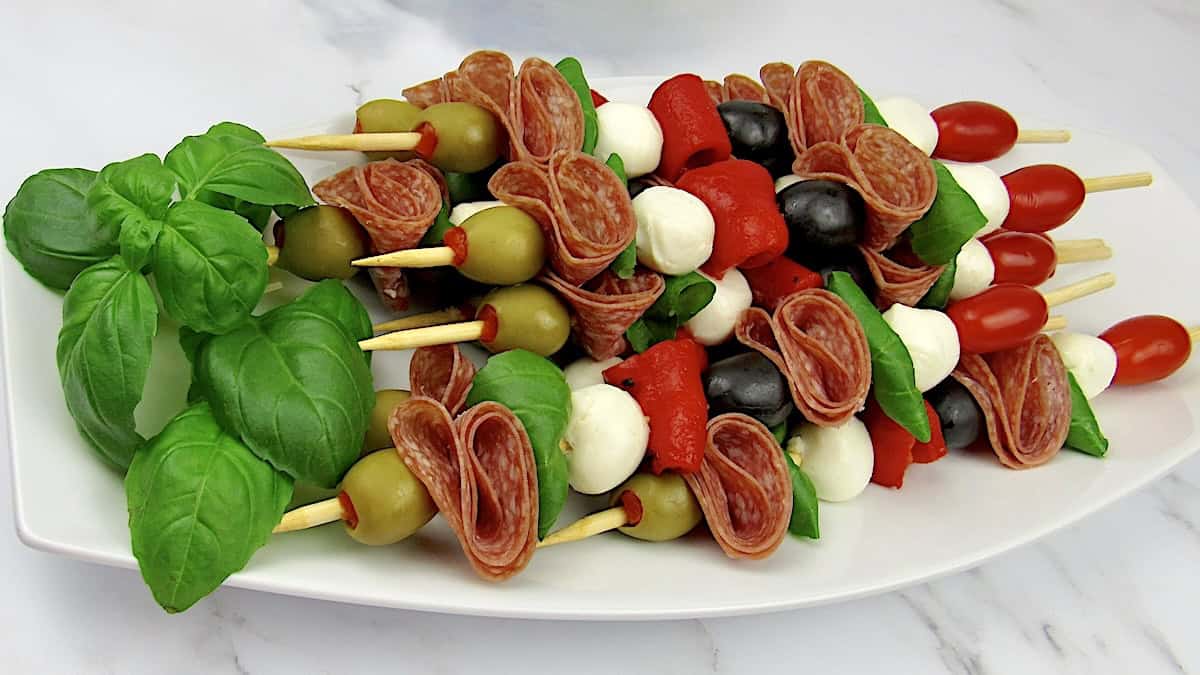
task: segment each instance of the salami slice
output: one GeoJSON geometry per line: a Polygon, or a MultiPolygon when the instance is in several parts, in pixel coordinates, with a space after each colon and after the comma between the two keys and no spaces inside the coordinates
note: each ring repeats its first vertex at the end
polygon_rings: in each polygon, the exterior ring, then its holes
{"type": "Polygon", "coordinates": [[[437,171],[422,160],[399,161],[388,159],[359,166],[350,167],[316,184],[313,188],[314,194],[327,203],[347,209],[363,226],[370,236],[373,250],[380,253],[411,248],[417,245],[427,229],[432,225],[442,205],[444,187],[432,174],[437,171]]]}
{"type": "Polygon", "coordinates": [[[627,346],[624,334],[662,294],[666,284],[659,274],[639,267],[634,276],[629,279],[622,279],[607,271],[586,289],[572,285],[551,271],[547,271],[540,280],[556,291],[573,309],[573,333],[576,340],[593,359],[602,360],[625,353],[627,346]]]}
{"type": "Polygon", "coordinates": [[[871,379],[870,352],[862,326],[850,308],[837,296],[823,289],[809,289],[792,294],[778,306],[773,317],[759,307],[744,311],[734,330],[739,341],[770,359],[788,379],[796,408],[812,423],[823,426],[837,426],[844,423],[864,406],[871,379]]]}
{"type": "Polygon", "coordinates": [[[747,76],[740,74],[731,74],[724,77],[723,88],[723,97],[725,101],[742,100],[752,101],[766,104],[770,104],[771,100],[763,86],[747,76]]]}
{"type": "Polygon", "coordinates": [[[789,135],[797,156],[809,147],[824,142],[841,143],[849,132],[864,123],[864,106],[859,90],[851,78],[835,66],[822,61],[806,61],[796,72],[788,102],[789,135]]]}
{"type": "Polygon", "coordinates": [[[423,484],[456,535],[477,575],[487,580],[502,581],[526,568],[535,550],[537,539],[538,501],[536,473],[531,445],[521,421],[507,408],[491,401],[472,407],[454,421],[441,402],[417,396],[397,406],[388,423],[393,441],[404,463],[423,484]]]}
{"type": "Polygon", "coordinates": [[[563,76],[552,64],[537,58],[531,58],[524,61],[516,78],[515,93],[509,112],[514,136],[515,159],[547,165],[554,153],[561,150],[578,151],[583,147],[584,121],[579,98],[563,76]]]}
{"type": "Polygon", "coordinates": [[[881,253],[859,246],[866,264],[877,287],[876,304],[882,311],[896,303],[913,306],[929,291],[941,275],[943,267],[922,265],[914,267],[910,267],[881,253]]]}
{"type": "Polygon", "coordinates": [[[985,417],[990,445],[1000,462],[1008,468],[1023,469],[1038,466],[1051,460],[1063,446],[1070,428],[1071,401],[1067,370],[1053,342],[1046,335],[1038,335],[1024,345],[984,357],[973,354],[964,354],[952,376],[967,388],[978,403],[985,417]]]}
{"type": "Polygon", "coordinates": [[[402,96],[409,102],[421,108],[425,108],[435,104],[451,101],[451,96],[446,78],[439,78],[408,87],[402,90],[402,96]]]}
{"type": "Polygon", "coordinates": [[[404,269],[398,268],[391,268],[375,267],[369,269],[369,275],[381,301],[386,308],[393,312],[403,312],[409,308],[411,292],[404,269]]]}
{"type": "Polygon", "coordinates": [[[489,181],[488,188],[499,200],[522,209],[539,222],[550,244],[550,263],[555,272],[570,285],[581,285],[603,271],[626,247],[636,234],[637,224],[626,188],[613,171],[596,159],[581,152],[560,150],[551,157],[547,172],[532,162],[512,162],[501,167],[489,181]]]}
{"type": "Polygon", "coordinates": [[[725,101],[725,94],[723,85],[721,83],[711,80],[704,80],[703,83],[709,96],[717,106],[725,101]]]}
{"type": "Polygon", "coordinates": [[[706,448],[700,471],[683,476],[700,504],[709,528],[719,545],[730,558],[760,559],[768,557],[780,546],[786,533],[792,508],[792,491],[789,471],[778,445],[770,431],[759,422],[743,414],[731,413],[715,417],[708,423],[706,448]]]}
{"type": "Polygon", "coordinates": [[[795,76],[794,69],[790,64],[779,62],[764,64],[760,69],[759,74],[760,80],[763,85],[771,104],[788,114],[789,108],[789,101],[794,84],[795,76]]]}
{"type": "Polygon", "coordinates": [[[475,365],[463,355],[457,345],[441,345],[430,347],[420,347],[413,353],[409,369],[410,387],[414,395],[428,398],[438,401],[453,415],[457,415],[465,404],[476,370],[475,365]]]}

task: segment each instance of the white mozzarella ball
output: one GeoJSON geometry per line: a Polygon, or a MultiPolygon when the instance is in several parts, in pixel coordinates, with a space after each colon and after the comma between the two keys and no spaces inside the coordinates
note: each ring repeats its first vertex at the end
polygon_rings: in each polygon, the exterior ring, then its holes
{"type": "Polygon", "coordinates": [[[916,385],[921,392],[930,390],[947,377],[958,363],[960,352],[958,333],[952,320],[943,312],[932,309],[917,309],[897,303],[883,313],[883,318],[896,333],[907,349],[912,359],[916,385]]]}
{"type": "Polygon", "coordinates": [[[643,190],[632,201],[637,223],[636,245],[638,262],[660,273],[676,276],[694,271],[711,256],[715,234],[715,224],[712,214],[701,200],[688,192],[668,186],[655,186],[643,190]]]}
{"type": "Polygon", "coordinates": [[[593,155],[605,162],[611,153],[615,153],[621,156],[627,177],[631,178],[651,173],[656,169],[660,161],[663,143],[663,134],[657,119],[647,108],[632,104],[612,101],[603,104],[597,108],[598,136],[593,155]]]}
{"type": "Polygon", "coordinates": [[[876,105],[888,126],[903,136],[926,155],[932,155],[939,138],[938,127],[929,110],[914,100],[901,97],[892,97],[878,101],[876,105]]]}
{"type": "Polygon", "coordinates": [[[776,179],[775,184],[775,192],[779,193],[787,187],[793,184],[804,181],[804,179],[797,175],[793,174],[787,174],[776,179]]]}
{"type": "Polygon", "coordinates": [[[1092,399],[1110,386],[1117,368],[1117,354],[1109,343],[1097,337],[1084,334],[1068,332],[1057,332],[1050,337],[1058,350],[1066,368],[1073,374],[1086,398],[1092,399]]]}
{"type": "Polygon", "coordinates": [[[599,384],[604,384],[603,371],[622,362],[622,358],[614,357],[600,361],[596,361],[586,356],[566,366],[563,372],[567,383],[572,391],[599,384]]]}
{"type": "Polygon", "coordinates": [[[986,224],[975,236],[982,236],[1000,228],[1008,215],[1010,207],[1009,194],[999,174],[983,164],[960,164],[947,162],[945,165],[955,180],[972,198],[987,219],[986,224]]]}
{"type": "Polygon", "coordinates": [[[569,483],[577,491],[584,494],[601,494],[611,490],[623,482],[637,470],[645,454],[649,437],[649,427],[641,408],[629,393],[607,384],[598,384],[573,391],[571,397],[572,411],[563,437],[569,469],[569,483]]]}
{"type": "Polygon", "coordinates": [[[836,502],[849,500],[859,495],[870,481],[873,472],[874,454],[870,436],[864,422],[853,416],[847,423],[836,427],[827,427],[804,423],[788,441],[786,450],[801,457],[800,467],[813,483],[818,498],[824,501],[836,502]]]}
{"type": "Polygon", "coordinates": [[[965,244],[956,257],[956,266],[954,283],[949,296],[951,300],[960,300],[980,293],[991,285],[995,276],[995,265],[990,253],[986,247],[977,239],[971,239],[965,244]]]}
{"type": "Polygon", "coordinates": [[[722,279],[718,280],[701,273],[705,277],[713,281],[716,287],[714,297],[710,303],[684,325],[700,345],[711,346],[721,344],[731,337],[737,322],[743,312],[752,305],[752,294],[749,284],[740,271],[735,268],[727,271],[722,279]]]}
{"type": "Polygon", "coordinates": [[[455,205],[452,209],[449,215],[449,222],[455,226],[459,226],[469,218],[479,212],[488,209],[496,207],[505,206],[505,203],[501,201],[480,201],[478,202],[466,202],[455,205]]]}

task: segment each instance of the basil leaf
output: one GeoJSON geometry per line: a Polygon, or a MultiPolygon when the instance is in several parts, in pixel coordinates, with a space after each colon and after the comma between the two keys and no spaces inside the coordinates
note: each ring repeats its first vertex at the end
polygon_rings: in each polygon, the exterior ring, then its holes
{"type": "Polygon", "coordinates": [[[261,205],[285,205],[304,206],[314,203],[304,179],[288,160],[249,135],[252,130],[227,123],[215,127],[203,135],[186,137],[165,156],[165,166],[178,176],[183,200],[195,199],[206,191],[223,194],[261,205]]]}
{"type": "Polygon", "coordinates": [[[442,245],[444,236],[447,231],[454,227],[449,219],[450,207],[448,203],[444,201],[434,222],[422,237],[421,246],[438,246],[442,245]]]}
{"type": "Polygon", "coordinates": [[[942,309],[949,303],[949,297],[954,285],[957,266],[957,256],[947,263],[938,279],[917,305],[922,308],[935,309],[942,309]]]}
{"type": "Polygon", "coordinates": [[[858,318],[864,329],[871,353],[873,393],[882,410],[893,420],[905,428],[921,443],[930,441],[931,431],[923,397],[916,386],[914,368],[911,357],[904,344],[873,304],[855,283],[850,275],[844,272],[832,272],[827,289],[843,299],[858,318]]]}
{"type": "Polygon", "coordinates": [[[972,198],[955,180],[944,164],[932,159],[938,183],[937,194],[933,203],[923,217],[912,224],[909,229],[910,242],[914,253],[927,265],[945,265],[955,258],[964,244],[986,225],[987,219],[972,198]]]}
{"type": "Polygon", "coordinates": [[[348,336],[341,311],[331,316],[325,303],[311,298],[320,283],[297,300],[250,319],[229,333],[208,338],[196,358],[196,377],[222,427],[237,435],[260,457],[296,479],[332,488],[358,457],[375,399],[370,370],[355,341],[348,336]]]}
{"type": "Polygon", "coordinates": [[[1104,457],[1109,447],[1109,442],[1101,430],[1090,404],[1073,374],[1068,371],[1068,378],[1071,394],[1071,416],[1069,432],[1065,443],[1066,447],[1097,457],[1104,457]]]}
{"type": "MultiPolygon", "coordinates": [[[[310,307],[315,311],[331,318],[343,328],[348,338],[356,342],[373,337],[374,333],[372,321],[367,310],[340,280],[326,279],[310,287],[305,294],[294,301],[303,307],[310,307]]],[[[372,352],[360,350],[369,365],[372,352]]]]}
{"type": "Polygon", "coordinates": [[[772,434],[779,445],[783,447],[785,444],[788,428],[787,422],[785,421],[774,427],[770,428],[772,434]]]}
{"type": "Polygon", "coordinates": [[[468,202],[490,200],[494,199],[488,188],[489,179],[506,161],[502,158],[492,165],[478,172],[470,173],[444,172],[445,179],[449,195],[449,200],[451,205],[468,202]]]}
{"type": "Polygon", "coordinates": [[[819,506],[815,488],[811,481],[785,450],[783,454],[789,470],[793,492],[792,512],[788,528],[789,532],[796,536],[814,539],[820,539],[819,522],[819,506]]]}
{"type": "MultiPolygon", "coordinates": [[[[634,274],[637,262],[637,255],[636,240],[634,240],[618,255],[610,265],[612,272],[621,279],[630,279],[634,274]]],[[[623,183],[628,183],[623,161],[619,154],[611,153],[605,163],[617,174],[623,183]]]]}
{"type": "Polygon", "coordinates": [[[182,324],[179,328],[179,342],[187,360],[192,373],[191,380],[187,394],[187,404],[191,404],[207,398],[196,377],[196,365],[198,354],[207,340],[211,335],[193,330],[182,324]]]}
{"type": "Polygon", "coordinates": [[[254,455],[245,445],[219,427],[208,404],[201,403],[182,412],[135,454],[125,481],[132,549],[143,577],[160,606],[170,613],[182,612],[218,587],[229,575],[243,568],[254,552],[268,541],[294,491],[291,480],[254,455]]]}
{"type": "Polygon", "coordinates": [[[256,204],[234,197],[210,191],[205,190],[196,196],[195,201],[202,202],[223,210],[232,211],[248,221],[250,225],[260,232],[264,231],[270,223],[273,210],[272,206],[256,204]]]}
{"type": "Polygon", "coordinates": [[[152,268],[165,309],[172,318],[195,330],[218,334],[228,332],[246,319],[262,297],[269,275],[266,249],[260,236],[239,215],[196,201],[181,201],[170,207],[154,253],[152,268]]]}
{"type": "Polygon", "coordinates": [[[88,208],[86,197],[98,174],[92,170],[73,168],[41,170],[26,179],[5,209],[3,216],[4,233],[8,249],[28,274],[52,289],[65,291],[78,274],[91,265],[108,259],[117,253],[118,225],[102,225],[88,208]]]}
{"type": "Polygon", "coordinates": [[[136,431],[134,411],[141,399],[150,363],[152,340],[157,331],[158,310],[153,292],[147,280],[118,256],[89,267],[78,276],[63,300],[63,323],[58,336],[56,359],[67,407],[82,434],[103,457],[120,468],[127,468],[135,450],[144,440],[136,431]]]}
{"type": "Polygon", "coordinates": [[[558,62],[555,67],[575,92],[580,102],[584,121],[584,137],[582,152],[591,154],[596,146],[598,135],[598,118],[595,106],[591,96],[591,90],[579,61],[572,57],[567,57],[558,62]]]}
{"type": "Polygon", "coordinates": [[[133,269],[139,270],[145,265],[161,228],[161,220],[165,215],[175,189],[174,177],[154,154],[145,154],[129,160],[107,165],[102,169],[87,195],[88,206],[102,225],[120,232],[118,238],[120,252],[133,269]]]}
{"type": "Polygon", "coordinates": [[[715,284],[698,272],[691,272],[685,275],[667,278],[665,290],[655,303],[625,333],[633,348],[639,353],[660,342],[674,338],[677,329],[705,308],[715,295],[715,284]]]}
{"type": "Polygon", "coordinates": [[[212,125],[205,133],[205,135],[214,137],[231,136],[259,144],[264,143],[266,139],[257,131],[247,126],[233,122],[225,121],[212,125]]]}
{"type": "Polygon", "coordinates": [[[627,184],[628,180],[623,160],[618,153],[611,153],[605,163],[617,175],[621,182],[627,184]]]}
{"type": "Polygon", "coordinates": [[[859,88],[859,92],[863,102],[864,108],[864,122],[870,124],[874,124],[886,127],[889,126],[876,105],[869,95],[863,89],[859,88]]]}
{"type": "Polygon", "coordinates": [[[476,373],[466,404],[472,406],[485,401],[495,401],[509,408],[520,419],[531,441],[537,469],[539,500],[538,537],[543,538],[554,525],[568,494],[568,469],[566,457],[560,445],[571,411],[570,391],[561,370],[551,362],[530,352],[518,349],[490,357],[486,365],[476,373]]]}

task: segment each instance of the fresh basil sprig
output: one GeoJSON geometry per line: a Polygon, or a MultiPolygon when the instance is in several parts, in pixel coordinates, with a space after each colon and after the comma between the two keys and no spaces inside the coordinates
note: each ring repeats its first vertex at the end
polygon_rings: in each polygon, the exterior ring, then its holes
{"type": "Polygon", "coordinates": [[[915,372],[911,357],[904,344],[873,304],[847,273],[838,271],[831,274],[827,289],[844,300],[860,321],[866,335],[871,355],[873,394],[883,411],[893,420],[905,428],[921,443],[929,442],[931,430],[923,398],[915,383],[915,372]]]}
{"type": "Polygon", "coordinates": [[[626,337],[636,352],[641,353],[660,342],[674,338],[677,330],[707,306],[713,299],[716,289],[714,283],[696,271],[684,275],[666,278],[665,290],[655,303],[626,331],[626,337]]]}
{"type": "Polygon", "coordinates": [[[881,126],[887,127],[888,125],[877,106],[869,95],[860,86],[859,91],[864,107],[864,122],[870,124],[875,124],[881,126]]]}
{"type": "Polygon", "coordinates": [[[272,206],[279,205],[306,206],[314,202],[304,179],[291,163],[280,154],[264,146],[262,136],[247,127],[226,122],[216,125],[204,134],[186,137],[166,154],[163,164],[178,177],[182,200],[195,199],[205,201],[213,193],[243,200],[251,204],[272,206]]]}
{"type": "Polygon", "coordinates": [[[819,507],[815,487],[807,476],[785,450],[784,457],[788,467],[793,490],[792,511],[788,528],[789,532],[795,536],[816,539],[820,539],[819,518],[819,507]]]}
{"type": "Polygon", "coordinates": [[[567,57],[558,62],[555,67],[561,74],[577,95],[581,106],[584,122],[584,137],[582,152],[591,154],[595,147],[598,137],[598,119],[596,109],[591,96],[591,90],[579,61],[572,57],[567,57]]]}
{"type": "Polygon", "coordinates": [[[925,296],[919,301],[918,306],[922,308],[935,309],[942,309],[948,304],[950,294],[953,288],[957,269],[957,256],[945,265],[941,274],[925,296]]]}
{"type": "MultiPolygon", "coordinates": [[[[632,277],[635,271],[637,263],[637,253],[636,240],[634,240],[610,263],[610,268],[617,277],[624,279],[628,279],[632,277]]],[[[620,155],[616,153],[611,153],[605,163],[611,168],[624,185],[628,183],[623,161],[620,155]]]]}
{"type": "Polygon", "coordinates": [[[428,230],[427,229],[421,240],[421,246],[438,246],[442,245],[445,233],[455,226],[449,221],[450,207],[448,203],[443,201],[441,208],[438,213],[434,222],[428,230]]]}
{"type": "Polygon", "coordinates": [[[1109,447],[1109,441],[1104,435],[1100,427],[1090,404],[1073,374],[1068,371],[1068,378],[1071,395],[1071,415],[1069,432],[1065,443],[1066,447],[1097,457],[1104,457],[1109,447]]]}
{"type": "Polygon", "coordinates": [[[945,265],[955,258],[965,243],[987,224],[987,219],[971,196],[957,183],[943,163],[932,160],[937,178],[937,194],[933,203],[924,216],[912,224],[908,231],[913,252],[927,265],[945,265]]]}

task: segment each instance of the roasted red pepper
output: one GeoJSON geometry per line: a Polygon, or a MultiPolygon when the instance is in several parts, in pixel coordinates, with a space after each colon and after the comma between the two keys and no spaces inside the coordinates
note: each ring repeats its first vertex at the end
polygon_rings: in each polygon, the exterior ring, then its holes
{"type": "Polygon", "coordinates": [[[633,396],[649,419],[650,432],[648,448],[652,459],[651,468],[657,475],[668,469],[688,474],[699,470],[706,446],[708,407],[701,378],[707,359],[704,348],[692,340],[679,338],[658,343],[643,353],[634,356],[604,371],[605,382],[627,391],[633,396]]]}
{"type": "Polygon", "coordinates": [[[905,472],[914,459],[913,450],[916,441],[913,435],[883,412],[878,404],[873,399],[864,413],[863,419],[871,438],[874,454],[874,466],[871,481],[882,486],[896,488],[902,487],[905,472]]]}
{"type": "Polygon", "coordinates": [[[931,430],[930,440],[926,443],[915,442],[912,451],[912,462],[922,464],[931,463],[947,455],[947,448],[942,431],[939,417],[930,403],[926,400],[925,405],[931,430]]]}
{"type": "Polygon", "coordinates": [[[823,287],[823,281],[821,275],[784,256],[779,256],[763,266],[743,271],[744,275],[752,290],[754,304],[772,312],[782,300],[794,293],[803,290],[823,287]]]}
{"type": "Polygon", "coordinates": [[[759,164],[746,160],[730,159],[688,172],[675,185],[699,198],[709,209],[715,221],[715,237],[712,255],[702,267],[703,272],[719,279],[732,267],[751,269],[764,265],[783,254],[788,245],[788,229],[775,201],[774,183],[768,171],[759,164]]]}
{"type": "Polygon", "coordinates": [[[609,101],[606,98],[595,90],[590,88],[590,95],[594,106],[598,107],[609,101]]]}
{"type": "Polygon", "coordinates": [[[720,116],[701,79],[693,74],[680,74],[662,83],[652,95],[648,107],[658,121],[663,133],[663,144],[660,162],[656,174],[674,183],[685,171],[730,158],[731,144],[720,116]]]}

